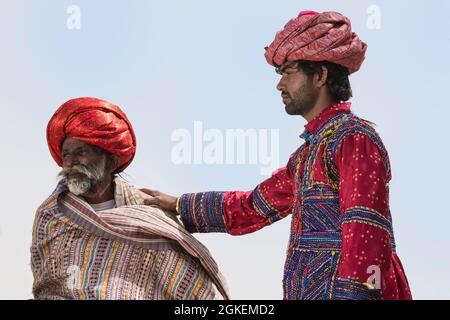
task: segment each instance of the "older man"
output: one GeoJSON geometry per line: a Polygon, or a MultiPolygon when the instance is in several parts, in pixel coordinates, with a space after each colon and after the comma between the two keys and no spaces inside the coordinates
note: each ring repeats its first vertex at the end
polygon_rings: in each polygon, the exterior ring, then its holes
{"type": "Polygon", "coordinates": [[[37,210],[34,224],[31,251],[32,270],[34,277],[33,294],[36,299],[223,299],[229,297],[226,284],[208,250],[187,232],[174,216],[157,208],[142,206],[146,195],[137,190],[117,176],[132,162],[136,149],[136,139],[130,122],[120,108],[106,101],[93,98],[79,98],[67,102],[58,109],[48,124],[47,139],[51,154],[58,165],[63,167],[60,173],[61,180],[53,193],[37,210]]]}
{"type": "Polygon", "coordinates": [[[241,235],[254,232],[292,214],[292,225],[284,272],[283,286],[285,299],[410,299],[411,295],[406,277],[396,250],[389,206],[389,183],[391,176],[388,154],[379,136],[369,122],[351,113],[349,100],[352,94],[348,75],[360,69],[367,47],[352,30],[349,19],[339,13],[304,11],[288,22],[266,49],[265,58],[282,75],[277,87],[281,93],[287,114],[304,117],[308,122],[301,137],[306,141],[290,158],[289,163],[251,191],[208,192],[185,194],[178,198],[151,190],[145,191],[154,197],[148,203],[179,212],[188,229],[193,232],[226,232],[233,235],[241,235]]]}

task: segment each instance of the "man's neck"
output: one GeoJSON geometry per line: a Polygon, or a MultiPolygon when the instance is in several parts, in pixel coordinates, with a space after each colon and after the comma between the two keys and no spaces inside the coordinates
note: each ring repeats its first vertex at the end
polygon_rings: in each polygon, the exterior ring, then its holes
{"type": "Polygon", "coordinates": [[[324,110],[335,102],[330,96],[326,95],[327,96],[319,96],[319,97],[315,105],[311,111],[304,115],[302,116],[309,122],[315,118],[324,110]]]}
{"type": "Polygon", "coordinates": [[[109,201],[114,199],[114,182],[110,180],[104,183],[99,187],[97,192],[89,195],[84,196],[85,200],[90,204],[97,204],[109,201]]]}

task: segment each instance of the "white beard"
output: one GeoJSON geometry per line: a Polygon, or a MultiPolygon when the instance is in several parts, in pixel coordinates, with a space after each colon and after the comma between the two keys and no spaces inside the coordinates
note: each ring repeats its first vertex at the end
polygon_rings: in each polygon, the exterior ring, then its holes
{"type": "Polygon", "coordinates": [[[78,196],[86,195],[90,190],[91,188],[91,181],[87,178],[83,177],[82,179],[76,178],[72,178],[67,180],[67,185],[68,187],[70,192],[78,196]]]}
{"type": "Polygon", "coordinates": [[[85,196],[91,192],[93,187],[96,187],[102,181],[103,181],[106,168],[106,160],[104,157],[102,160],[91,168],[90,169],[80,166],[79,167],[75,166],[75,172],[81,173],[71,177],[67,177],[68,175],[64,169],[59,175],[61,177],[65,180],[68,188],[70,192],[78,196],[85,196]]]}

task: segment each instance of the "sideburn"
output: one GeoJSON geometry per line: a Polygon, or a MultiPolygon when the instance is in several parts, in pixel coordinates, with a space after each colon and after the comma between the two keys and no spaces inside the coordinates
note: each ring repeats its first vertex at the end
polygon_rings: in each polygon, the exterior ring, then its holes
{"type": "Polygon", "coordinates": [[[295,114],[303,116],[309,113],[313,109],[316,102],[318,98],[319,92],[314,90],[313,75],[307,75],[307,80],[299,90],[298,94],[294,98],[293,104],[295,105],[295,114]]]}

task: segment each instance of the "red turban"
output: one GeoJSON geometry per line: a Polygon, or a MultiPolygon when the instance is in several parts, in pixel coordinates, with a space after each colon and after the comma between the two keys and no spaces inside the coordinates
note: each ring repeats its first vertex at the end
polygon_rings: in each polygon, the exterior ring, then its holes
{"type": "Polygon", "coordinates": [[[289,21],[282,30],[277,33],[274,41],[266,49],[265,56],[268,63],[274,66],[278,67],[289,61],[303,60],[314,61],[328,61],[346,67],[350,73],[356,72],[360,67],[364,60],[367,47],[352,30],[350,20],[346,17],[336,12],[329,12],[319,13],[311,11],[304,11],[299,14],[297,18],[289,21]]]}
{"type": "Polygon", "coordinates": [[[62,144],[66,138],[71,137],[78,140],[98,147],[110,153],[119,157],[119,167],[115,172],[121,172],[130,164],[134,157],[136,150],[136,138],[132,126],[130,122],[122,110],[117,106],[107,101],[94,98],[79,98],[70,100],[62,105],[55,113],[49,122],[47,128],[47,141],[52,156],[58,165],[62,167],[62,144]]]}

